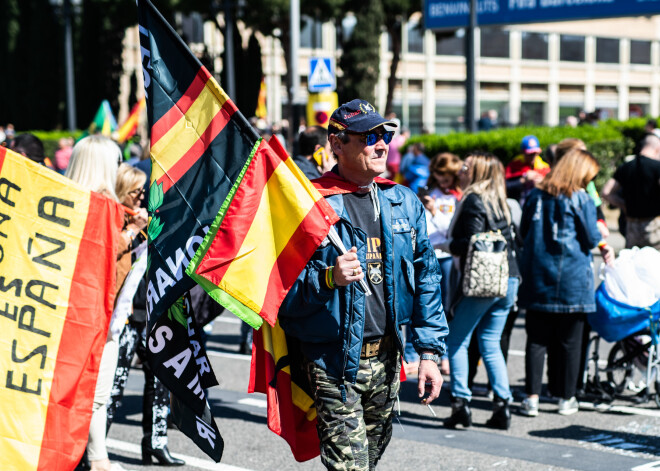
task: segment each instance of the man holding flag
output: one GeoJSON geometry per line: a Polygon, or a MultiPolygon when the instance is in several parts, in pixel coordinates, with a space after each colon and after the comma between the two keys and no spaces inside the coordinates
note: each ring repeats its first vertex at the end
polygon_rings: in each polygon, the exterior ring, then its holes
{"type": "Polygon", "coordinates": [[[428,240],[423,207],[417,197],[408,189],[379,177],[385,170],[389,144],[396,124],[386,120],[366,101],[357,99],[339,107],[331,116],[327,134],[339,165],[313,183],[340,218],[334,227],[343,244],[351,249],[345,253],[337,249],[338,243],[323,242],[297,279],[283,303],[279,313],[280,324],[287,334],[299,339],[315,402],[322,463],[330,470],[373,470],[391,438],[393,406],[398,393],[402,346],[400,327],[410,322],[413,328],[413,344],[421,355],[418,392],[422,402],[429,403],[438,397],[443,379],[437,367],[438,357],[445,352],[444,338],[448,332],[440,294],[440,275],[433,249],[428,240]]]}

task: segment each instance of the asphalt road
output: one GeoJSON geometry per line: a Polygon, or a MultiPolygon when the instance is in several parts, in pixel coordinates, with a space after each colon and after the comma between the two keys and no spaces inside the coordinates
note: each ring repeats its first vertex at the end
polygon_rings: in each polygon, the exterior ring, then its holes
{"type": "MultiPolygon", "coordinates": [[[[447,430],[442,427],[442,420],[450,414],[448,388],[446,384],[440,399],[432,406],[437,418],[416,400],[416,380],[407,380],[402,386],[400,400],[401,416],[394,426],[394,437],[379,465],[378,470],[510,470],[633,470],[660,469],[660,411],[653,402],[637,406],[628,400],[618,399],[611,406],[596,408],[591,404],[581,403],[582,411],[572,416],[564,417],[556,413],[557,405],[548,398],[541,403],[539,417],[528,418],[515,414],[509,431],[494,431],[483,426],[491,412],[491,401],[483,395],[474,397],[472,404],[475,425],[469,430],[447,430]]],[[[285,441],[266,429],[266,396],[246,393],[249,373],[249,355],[238,355],[239,320],[227,313],[216,320],[208,345],[212,364],[221,386],[210,389],[209,397],[212,410],[225,443],[224,455],[221,464],[215,464],[198,450],[193,443],[177,430],[169,430],[170,450],[188,462],[184,470],[200,469],[233,471],[254,470],[310,470],[323,469],[318,458],[305,463],[295,462],[285,441]]],[[[110,457],[128,469],[160,469],[156,466],[142,466],[140,459],[142,370],[133,368],[129,380],[126,397],[109,434],[110,457]]],[[[508,367],[512,387],[518,398],[524,385],[524,319],[519,319],[514,330],[508,367]]],[[[486,378],[481,367],[476,384],[484,389],[486,378]]],[[[609,345],[603,344],[600,351],[606,353],[609,345]]]]}

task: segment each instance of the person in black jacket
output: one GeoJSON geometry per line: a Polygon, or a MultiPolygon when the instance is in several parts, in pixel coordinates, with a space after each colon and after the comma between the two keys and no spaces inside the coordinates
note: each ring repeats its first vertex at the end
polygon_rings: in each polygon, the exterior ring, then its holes
{"type": "Polygon", "coordinates": [[[469,168],[471,182],[464,194],[451,231],[450,253],[459,257],[461,272],[465,267],[470,240],[474,234],[490,231],[500,231],[506,240],[509,275],[506,297],[463,297],[455,303],[447,343],[451,368],[452,415],[445,422],[445,426],[452,428],[459,424],[467,427],[471,425],[471,412],[468,405],[472,395],[468,385],[468,349],[473,333],[477,335],[480,350],[495,394],[493,414],[486,425],[495,428],[508,429],[510,425],[509,403],[512,398],[510,390],[506,365],[500,346],[500,340],[509,311],[515,300],[519,283],[519,274],[515,254],[510,212],[506,200],[504,169],[500,161],[491,153],[472,153],[464,161],[469,168]]]}

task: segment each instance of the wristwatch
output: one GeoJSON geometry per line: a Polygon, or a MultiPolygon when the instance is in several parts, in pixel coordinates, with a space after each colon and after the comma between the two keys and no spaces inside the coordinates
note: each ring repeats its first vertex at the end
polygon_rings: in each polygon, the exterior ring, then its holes
{"type": "Polygon", "coordinates": [[[430,360],[438,364],[440,360],[439,356],[437,354],[423,353],[420,356],[420,360],[430,360]]]}

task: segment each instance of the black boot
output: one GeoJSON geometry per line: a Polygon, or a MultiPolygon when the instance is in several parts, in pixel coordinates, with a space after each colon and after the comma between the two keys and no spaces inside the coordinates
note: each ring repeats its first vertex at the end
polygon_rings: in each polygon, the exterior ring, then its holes
{"type": "Polygon", "coordinates": [[[493,414],[486,424],[489,427],[504,430],[508,430],[510,426],[511,418],[508,401],[505,400],[495,395],[493,402],[493,414]]]}
{"type": "Polygon", "coordinates": [[[468,403],[468,401],[462,398],[452,398],[451,402],[452,412],[451,416],[444,421],[444,426],[448,428],[455,428],[457,424],[461,424],[465,428],[472,426],[472,415],[468,403]]]}
{"type": "Polygon", "coordinates": [[[149,440],[142,439],[142,461],[143,465],[148,465],[152,464],[152,458],[156,459],[158,465],[165,466],[181,466],[186,463],[182,460],[172,457],[167,447],[159,448],[152,448],[149,440]]]}

